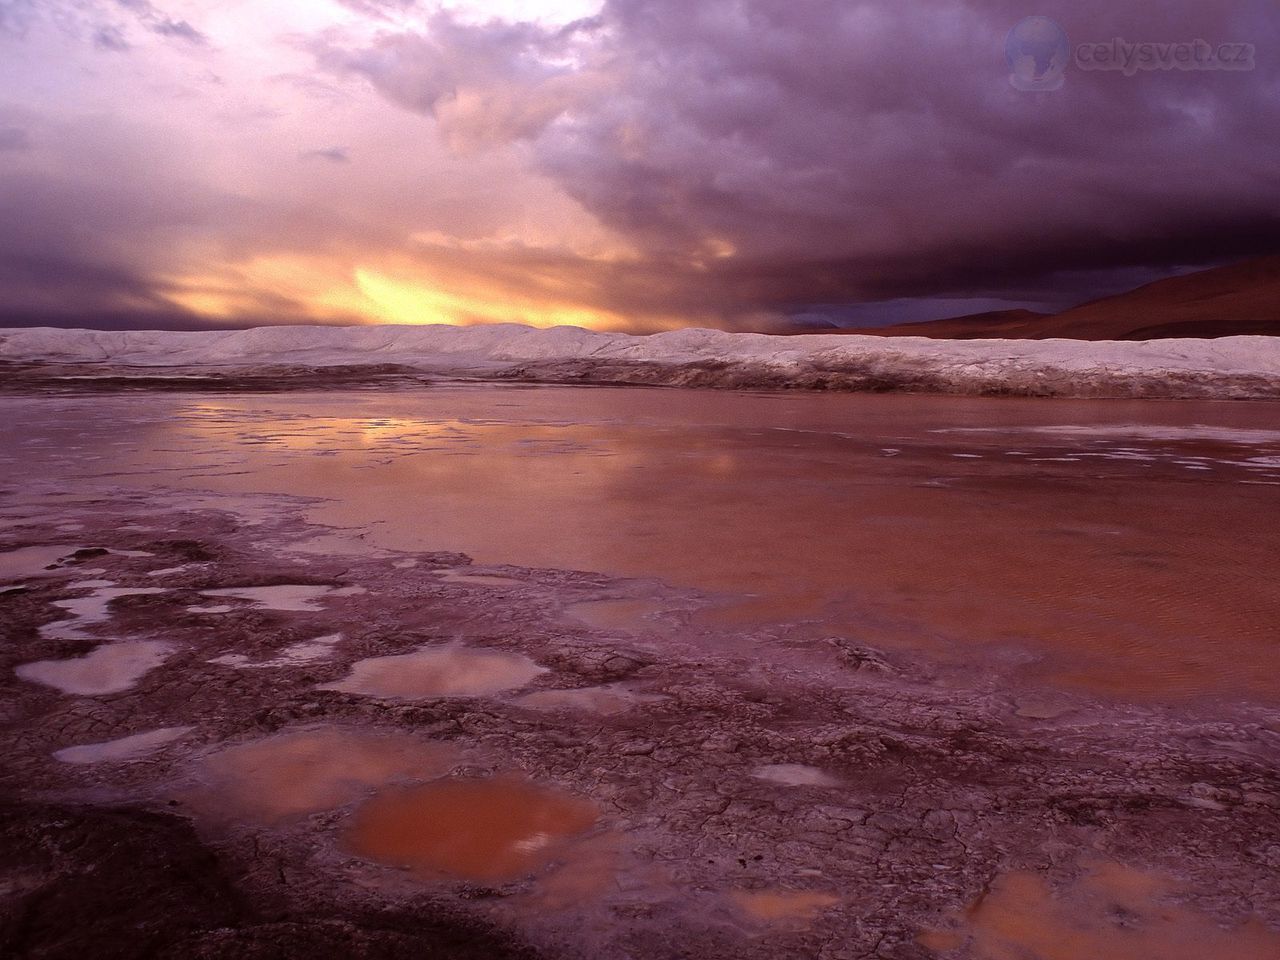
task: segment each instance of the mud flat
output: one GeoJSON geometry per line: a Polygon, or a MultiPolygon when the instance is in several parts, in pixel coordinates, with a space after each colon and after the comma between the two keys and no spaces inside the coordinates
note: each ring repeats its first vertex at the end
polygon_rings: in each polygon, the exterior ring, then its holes
{"type": "MultiPolygon", "coordinates": [[[[6,469],[0,519],[0,953],[7,957],[805,958],[1251,960],[1280,956],[1280,696],[1249,670],[1206,672],[1159,664],[1131,697],[1093,671],[1031,671],[1048,647],[1006,645],[949,659],[932,646],[898,643],[883,622],[813,615],[804,597],[769,601],[766,615],[672,566],[671,579],[581,566],[498,563],[456,550],[413,548],[371,521],[341,525],[318,497],[283,496],[246,462],[134,461],[71,445],[52,425],[6,469]],[[122,680],[118,660],[95,652],[130,643],[159,654],[122,680]],[[18,482],[38,462],[41,478],[18,482]]],[[[1222,519],[1233,489],[1247,506],[1272,491],[1267,471],[1141,444],[1129,432],[1117,442],[1157,461],[1114,460],[1178,497],[1211,461],[1222,519]]],[[[284,437],[309,458],[337,448],[343,424],[327,424],[324,443],[296,424],[258,433],[238,423],[238,436],[297,478],[299,463],[270,444],[284,437]]],[[[994,482],[959,453],[992,458],[987,433],[932,434],[952,484],[994,482]]],[[[359,457],[394,469],[405,425],[362,416],[359,457]]],[[[433,425],[424,455],[481,476],[472,437],[433,425]]],[[[899,425],[897,447],[876,436],[873,455],[901,470],[917,453],[899,425]]],[[[577,434],[546,440],[574,470],[597,452],[577,434]]],[[[1164,577],[1178,560],[1124,543],[1125,561],[1164,577]]],[[[1049,461],[1062,436],[1023,430],[1018,454],[1049,461]]],[[[1203,424],[1193,442],[1237,444],[1246,464],[1271,434],[1205,439],[1203,424]]],[[[1270,619],[1263,580],[1235,626],[1270,619]]],[[[816,464],[831,451],[794,434],[785,449],[816,464]]],[[[1264,529],[1235,541],[1236,554],[1269,548],[1264,529]]],[[[176,449],[141,422],[129,442],[176,449]]],[[[194,395],[200,415],[221,423],[228,411],[194,395]]],[[[419,523],[423,541],[451,538],[449,526],[419,523]]],[[[1247,640],[1222,659],[1249,660],[1263,641],[1247,640]]],[[[1019,471],[1094,470],[1074,460],[1019,471]]],[[[361,496],[387,497],[370,469],[361,496]]],[[[1126,635],[1092,654],[1124,656],[1126,635]]],[[[1001,482],[1004,498],[1026,495],[1025,486],[1001,482]]],[[[1171,594],[1162,623],[1182,621],[1171,594]]],[[[908,590],[902,609],[933,602],[908,590]]],[[[543,544],[510,544],[536,557],[543,544]]]]}

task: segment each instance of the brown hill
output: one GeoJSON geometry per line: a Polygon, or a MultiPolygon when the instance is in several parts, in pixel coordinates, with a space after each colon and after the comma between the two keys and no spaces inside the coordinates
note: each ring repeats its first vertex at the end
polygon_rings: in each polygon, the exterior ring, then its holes
{"type": "Polygon", "coordinates": [[[1027,310],[1006,310],[989,312],[931,321],[903,324],[874,328],[847,328],[839,330],[814,330],[815,333],[843,333],[884,336],[920,336],[941,339],[1023,338],[1030,336],[1026,331],[1034,329],[1036,323],[1054,316],[1027,310]]]}
{"type": "Polygon", "coordinates": [[[1209,338],[1238,335],[1280,335],[1280,256],[1272,256],[1161,280],[1118,295],[1093,301],[1052,316],[1023,310],[1001,311],[934,321],[877,328],[847,329],[839,332],[886,336],[920,336],[943,339],[1009,338],[1018,339],[1142,340],[1180,337],[1209,338]]]}

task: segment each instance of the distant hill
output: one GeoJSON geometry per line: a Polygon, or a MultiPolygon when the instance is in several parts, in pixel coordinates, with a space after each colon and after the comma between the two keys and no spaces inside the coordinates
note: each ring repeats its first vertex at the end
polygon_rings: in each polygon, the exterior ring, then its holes
{"type": "Polygon", "coordinates": [[[998,311],[920,323],[902,324],[887,327],[813,331],[885,336],[919,336],[940,339],[1023,339],[1140,340],[1171,338],[1211,338],[1240,335],[1280,335],[1280,256],[1271,256],[1158,281],[1129,292],[1093,301],[1057,314],[1040,314],[1025,310],[998,311]]]}

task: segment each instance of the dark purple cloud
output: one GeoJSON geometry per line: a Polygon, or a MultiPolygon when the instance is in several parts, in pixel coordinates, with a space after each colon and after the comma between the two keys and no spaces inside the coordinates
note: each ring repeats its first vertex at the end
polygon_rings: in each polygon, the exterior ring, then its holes
{"type": "Polygon", "coordinates": [[[0,0],[0,34],[20,37],[26,34],[38,16],[35,0],[0,0]]]}
{"type": "Polygon", "coordinates": [[[558,32],[527,24],[463,25],[441,15],[426,33],[387,34],[367,48],[322,47],[320,60],[328,69],[362,74],[396,105],[434,116],[443,134],[461,150],[517,141],[528,143],[537,166],[607,225],[626,235],[652,257],[685,264],[689,282],[711,284],[724,296],[723,319],[760,310],[795,311],[809,304],[946,294],[1073,299],[1062,278],[1072,273],[1204,263],[1280,249],[1280,85],[1276,68],[1280,21],[1273,3],[1176,0],[1158,6],[1085,0],[1051,10],[1073,41],[1248,41],[1258,46],[1257,67],[1251,73],[1160,71],[1130,76],[1070,68],[1063,90],[1028,94],[1010,86],[1003,44],[1010,28],[1032,10],[1008,0],[879,0],[797,3],[791,0],[610,0],[599,18],[558,32]]]}
{"type": "Polygon", "coordinates": [[[348,148],[340,146],[329,146],[331,147],[318,148],[302,151],[299,159],[308,160],[323,160],[334,163],[343,164],[351,162],[348,148]]]}
{"type": "MultiPolygon", "coordinates": [[[[60,316],[187,324],[172,284],[237,276],[236,267],[264,258],[420,266],[424,283],[462,296],[532,297],[634,319],[637,328],[675,318],[749,329],[786,317],[866,323],[1016,305],[1060,307],[1197,265],[1280,251],[1280,18],[1273,0],[1082,0],[1029,9],[1019,0],[609,0],[598,16],[561,27],[499,21],[470,24],[407,0],[342,0],[349,13],[321,33],[292,34],[288,6],[272,6],[271,34],[240,51],[230,33],[214,41],[157,0],[0,0],[0,55],[15,54],[0,105],[0,323],[60,316]],[[1028,13],[1054,17],[1073,41],[1246,41],[1256,46],[1254,70],[1117,73],[1067,68],[1061,90],[1024,93],[1010,85],[1004,39],[1028,13]],[[608,257],[561,231],[565,194],[612,233],[608,257]],[[74,68],[60,66],[57,51],[85,50],[74,68]],[[232,79],[210,92],[211,66],[232,79]],[[129,57],[93,57],[93,44],[129,57]]],[[[308,306],[254,288],[243,293],[253,317],[305,319],[308,306]]]]}
{"type": "Polygon", "coordinates": [[[23,127],[0,124],[0,151],[25,151],[31,149],[32,143],[28,131],[23,127]]]}
{"type": "Polygon", "coordinates": [[[148,25],[150,30],[158,35],[178,39],[198,46],[207,44],[207,37],[185,20],[174,20],[164,16],[160,16],[148,25]]]}
{"type": "Polygon", "coordinates": [[[103,25],[96,26],[93,32],[93,44],[96,49],[106,52],[122,53],[129,50],[130,46],[121,28],[111,25],[103,25]]]}

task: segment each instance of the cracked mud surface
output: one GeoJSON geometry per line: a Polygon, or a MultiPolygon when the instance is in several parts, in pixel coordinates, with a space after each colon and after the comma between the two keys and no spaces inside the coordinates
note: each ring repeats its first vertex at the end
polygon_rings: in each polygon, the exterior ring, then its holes
{"type": "MultiPolygon", "coordinates": [[[[90,947],[103,955],[222,956],[268,954],[499,956],[703,956],[928,957],[919,932],[948,926],[1002,874],[1024,870],[1061,883],[1076,877],[1090,858],[1120,862],[1177,878],[1177,900],[1221,923],[1279,922],[1280,724],[1271,710],[1244,706],[1207,716],[1070,699],[1052,720],[1018,717],[1018,703],[998,686],[957,691],[867,651],[835,645],[817,662],[776,666],[737,652],[712,652],[696,636],[619,639],[562,616],[563,605],[607,591],[608,580],[588,574],[501,568],[513,586],[477,585],[432,575],[467,563],[458,555],[291,560],[269,550],[270,531],[210,512],[135,513],[112,504],[82,507],[76,540],[153,556],[92,555],[0,596],[5,636],[5,952],[19,956],[67,956],[90,947]],[[425,878],[353,857],[339,839],[365,790],[319,800],[319,811],[262,819],[220,796],[208,764],[228,748],[295,731],[398,731],[454,752],[448,768],[461,781],[519,774],[594,803],[602,811],[585,848],[519,878],[487,885],[443,876],[425,878]],[[126,691],[87,700],[13,677],[19,663],[79,656],[98,641],[40,638],[86,564],[120,585],[155,583],[147,571],[192,562],[201,567],[161,578],[166,593],[124,596],[112,601],[111,637],[162,638],[177,651],[126,691]],[[547,670],[508,696],[385,699],[322,689],[344,678],[355,660],[454,644],[531,658],[547,670]],[[367,589],[308,611],[271,611],[246,601],[221,614],[191,613],[210,589],[298,583],[367,589]],[[180,725],[192,731],[131,762],[73,765],[53,759],[56,751],[180,725]],[[329,660],[250,670],[209,663],[228,652],[267,662],[293,643],[336,630],[343,636],[329,660]],[[740,907],[741,897],[781,891],[833,898],[801,923],[761,920],[740,907]],[[607,686],[639,699],[630,710],[530,709],[523,698],[607,686]],[[820,778],[766,776],[760,770],[784,765],[821,771],[820,778]]],[[[57,538],[36,524],[20,531],[34,542],[57,538]]]]}
{"type": "Polygon", "coordinates": [[[916,652],[867,646],[860,638],[781,624],[729,626],[700,616],[712,599],[693,589],[587,571],[475,563],[463,553],[388,549],[331,554],[305,500],[273,495],[205,496],[197,507],[184,492],[89,489],[6,495],[0,532],[0,728],[0,953],[17,957],[502,957],[967,958],[1114,956],[1248,960],[1280,955],[1280,711],[1264,697],[1130,704],[1064,688],[1027,688],[999,671],[964,671],[916,652]],[[569,813],[531,816],[500,869],[430,848],[417,863],[352,838],[386,803],[434,784],[433,817],[481,823],[491,789],[527,811],[538,797],[564,798],[569,813]],[[162,643],[165,653],[123,688],[85,696],[16,674],[25,664],[68,661],[123,643],[162,643]],[[361,662],[407,657],[387,690],[349,682],[361,662]]]}

